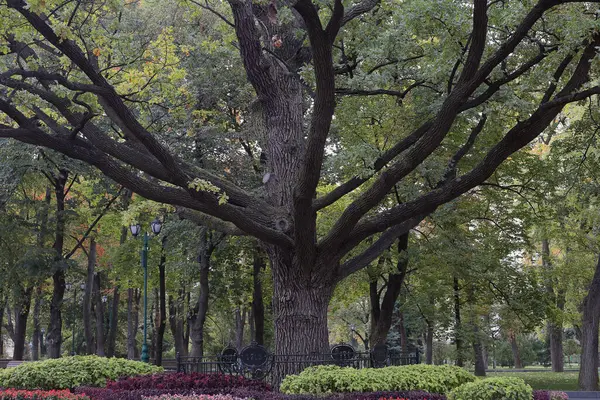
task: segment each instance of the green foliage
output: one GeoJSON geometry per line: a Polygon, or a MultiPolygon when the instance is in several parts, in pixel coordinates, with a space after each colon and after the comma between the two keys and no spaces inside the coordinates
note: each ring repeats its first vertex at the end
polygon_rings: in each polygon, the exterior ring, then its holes
{"type": "Polygon", "coordinates": [[[90,386],[105,386],[107,379],[113,380],[120,377],[149,374],[163,371],[162,367],[157,367],[149,364],[131,360],[93,356],[76,356],[57,359],[51,359],[43,361],[24,363],[16,367],[3,370],[0,370],[0,387],[23,389],[41,389],[45,390],[60,389],[68,389],[83,385],[90,386]]]}
{"type": "Polygon", "coordinates": [[[408,366],[395,366],[377,369],[371,368],[363,369],[345,368],[334,366],[318,366],[308,368],[298,375],[288,375],[281,384],[280,390],[287,394],[316,394],[346,392],[397,391],[423,390],[432,393],[446,394],[456,387],[475,380],[474,376],[461,368],[447,365],[442,366],[422,365],[412,365],[408,366]]]}
{"type": "Polygon", "coordinates": [[[545,372],[530,372],[518,373],[504,372],[490,375],[494,378],[501,377],[517,377],[523,380],[535,390],[577,390],[578,384],[578,372],[569,372],[555,373],[547,371],[545,372]]]}
{"type": "Polygon", "coordinates": [[[481,380],[465,384],[451,391],[448,397],[449,400],[528,400],[532,399],[533,393],[533,389],[521,379],[517,378],[492,378],[481,380]]]}

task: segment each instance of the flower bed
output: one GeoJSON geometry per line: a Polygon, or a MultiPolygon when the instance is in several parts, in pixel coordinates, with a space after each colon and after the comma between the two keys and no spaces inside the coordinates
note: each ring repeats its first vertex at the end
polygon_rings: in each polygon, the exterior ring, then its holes
{"type": "Polygon", "coordinates": [[[561,391],[554,391],[538,390],[533,392],[533,399],[536,400],[568,400],[568,397],[569,398],[567,394],[561,391]]]}
{"type": "Polygon", "coordinates": [[[149,398],[156,399],[171,399],[177,399],[186,398],[186,400],[198,399],[209,400],[222,400],[226,397],[233,399],[274,400],[388,400],[446,400],[445,396],[437,394],[432,394],[420,391],[400,392],[343,393],[335,394],[324,397],[319,397],[308,395],[287,395],[275,392],[263,391],[257,391],[235,388],[211,390],[207,389],[201,391],[197,390],[165,389],[149,389],[117,390],[106,388],[88,388],[75,389],[77,393],[86,394],[92,400],[145,400],[149,398]]]}
{"type": "Polygon", "coordinates": [[[36,390],[5,389],[0,391],[0,400],[89,400],[89,397],[81,394],[74,394],[67,390],[52,390],[48,391],[36,390]]]}
{"type": "Polygon", "coordinates": [[[256,391],[271,391],[270,385],[262,381],[247,379],[241,376],[235,376],[223,374],[210,374],[192,373],[188,374],[180,373],[162,373],[150,375],[127,377],[114,381],[107,382],[107,388],[114,390],[164,389],[176,389],[183,390],[206,389],[237,388],[243,388],[256,391]]]}

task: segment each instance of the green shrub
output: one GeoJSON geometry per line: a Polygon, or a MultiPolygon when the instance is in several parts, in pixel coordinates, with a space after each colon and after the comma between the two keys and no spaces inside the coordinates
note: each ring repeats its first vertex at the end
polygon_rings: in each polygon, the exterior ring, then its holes
{"type": "Polygon", "coordinates": [[[461,385],[475,380],[474,376],[461,368],[452,366],[409,365],[405,366],[394,366],[382,368],[371,368],[363,369],[343,368],[335,366],[323,366],[309,367],[298,375],[289,375],[283,381],[280,388],[282,392],[289,394],[315,394],[349,392],[402,391],[422,390],[432,393],[444,394],[461,385]]]}
{"type": "Polygon", "coordinates": [[[531,386],[527,385],[523,379],[511,377],[503,378],[500,377],[481,380],[465,384],[451,391],[448,397],[449,400],[531,400],[533,396],[533,391],[531,386]]]}
{"type": "Polygon", "coordinates": [[[68,389],[83,385],[90,386],[105,386],[107,378],[112,380],[125,376],[142,375],[160,372],[162,368],[145,363],[123,359],[98,357],[99,356],[76,356],[25,363],[13,368],[9,368],[0,371],[0,387],[22,389],[40,389],[44,390],[59,389],[68,389]]]}

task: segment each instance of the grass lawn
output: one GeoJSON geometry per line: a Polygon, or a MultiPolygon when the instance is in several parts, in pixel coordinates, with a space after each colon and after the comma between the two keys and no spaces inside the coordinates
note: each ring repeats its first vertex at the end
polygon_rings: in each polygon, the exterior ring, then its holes
{"type": "Polygon", "coordinates": [[[508,372],[504,373],[489,373],[487,377],[517,377],[522,379],[534,389],[565,390],[577,390],[578,372],[572,372],[557,373],[547,372],[513,372],[515,373],[508,372]]]}

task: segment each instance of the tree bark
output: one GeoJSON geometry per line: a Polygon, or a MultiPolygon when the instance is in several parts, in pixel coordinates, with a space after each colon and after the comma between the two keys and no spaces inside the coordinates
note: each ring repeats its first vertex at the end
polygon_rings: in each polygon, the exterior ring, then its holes
{"type": "Polygon", "coordinates": [[[455,332],[456,358],[456,365],[461,367],[464,365],[463,352],[464,354],[462,334],[461,317],[460,290],[458,277],[457,279],[456,275],[453,279],[454,299],[454,304],[455,324],[454,328],[455,332]]]}
{"type": "MultiPolygon", "coordinates": [[[[31,356],[33,361],[39,360],[40,356],[40,347],[41,327],[40,322],[41,300],[42,294],[41,290],[41,286],[38,285],[36,288],[35,301],[34,299],[33,321],[32,344],[32,351],[31,356]]],[[[0,328],[1,326],[1,317],[0,319],[0,328]]],[[[0,334],[0,342],[2,340],[0,334]]],[[[0,358],[2,353],[0,352],[0,358]]]]}
{"type": "Polygon", "coordinates": [[[15,321],[14,336],[13,340],[14,344],[13,360],[23,360],[25,350],[25,346],[27,329],[27,323],[30,310],[31,300],[33,289],[31,286],[21,291],[19,298],[15,301],[19,302],[15,307],[15,321]]]}
{"type": "Polygon", "coordinates": [[[104,305],[102,301],[101,286],[101,279],[100,274],[96,273],[94,277],[94,291],[93,295],[95,304],[96,328],[96,355],[103,357],[105,356],[104,315],[104,305]]]}
{"type": "Polygon", "coordinates": [[[54,183],[54,187],[56,202],[56,220],[55,241],[53,245],[53,249],[55,253],[55,271],[52,277],[53,283],[53,290],[52,299],[50,305],[50,320],[47,337],[47,344],[48,356],[51,358],[59,358],[61,354],[62,338],[62,314],[61,309],[64,297],[65,289],[65,268],[63,255],[65,228],[65,189],[69,173],[67,170],[61,169],[55,178],[54,183]]]}
{"type": "Polygon", "coordinates": [[[157,326],[158,324],[157,333],[157,338],[155,358],[155,364],[159,366],[162,365],[164,334],[166,326],[166,274],[165,270],[166,258],[166,254],[164,250],[164,237],[163,239],[161,249],[161,255],[159,265],[159,308],[157,326]]]}
{"type": "Polygon", "coordinates": [[[240,352],[244,346],[243,340],[244,338],[244,328],[246,320],[246,309],[244,308],[242,309],[238,307],[235,311],[235,339],[236,347],[240,352]]]}
{"type": "MultiPolygon", "coordinates": [[[[391,326],[394,313],[394,308],[401,291],[406,275],[408,264],[408,259],[406,255],[406,251],[408,247],[409,234],[407,233],[398,238],[397,243],[398,259],[396,267],[397,273],[389,274],[386,289],[380,304],[376,281],[374,287],[371,285],[370,289],[372,306],[371,321],[371,331],[369,338],[372,347],[379,344],[385,344],[391,326]],[[373,307],[373,301],[377,301],[377,307],[373,307]]],[[[407,348],[407,339],[403,324],[400,327],[401,339],[404,340],[404,348],[407,348]]],[[[403,316],[401,312],[399,316],[403,316]]]]}
{"type": "Polygon", "coordinates": [[[128,312],[127,316],[128,322],[127,347],[127,359],[135,359],[137,352],[137,343],[136,338],[138,326],[139,309],[138,305],[139,305],[137,290],[138,289],[128,288],[128,312]]]}
{"type": "Polygon", "coordinates": [[[4,322],[4,318],[5,306],[4,299],[2,299],[2,303],[0,305],[0,358],[4,358],[4,338],[2,330],[4,322]]]}
{"type": "Polygon", "coordinates": [[[118,316],[120,301],[120,289],[118,284],[113,289],[113,293],[110,316],[109,323],[109,329],[107,339],[106,353],[107,357],[114,357],[116,350],[116,339],[118,328],[118,316]]]}
{"type": "Polygon", "coordinates": [[[94,290],[94,284],[95,268],[97,253],[97,245],[93,235],[90,239],[88,254],[87,272],[85,288],[84,289],[82,310],[83,318],[83,324],[86,347],[86,354],[94,354],[95,350],[94,335],[92,325],[92,293],[94,290]]]}
{"type": "Polygon", "coordinates": [[[209,279],[210,259],[214,248],[208,235],[208,231],[203,230],[198,259],[200,271],[200,292],[196,306],[194,307],[194,311],[190,320],[191,330],[190,335],[192,342],[192,348],[190,356],[199,357],[203,357],[204,331],[204,326],[208,310],[209,290],[209,279]]]}
{"type": "Polygon", "coordinates": [[[514,368],[517,369],[522,369],[523,367],[521,359],[515,332],[511,331],[510,333],[509,331],[509,338],[511,346],[511,350],[513,355],[514,368]]]}
{"type": "Polygon", "coordinates": [[[547,322],[547,330],[550,346],[551,363],[553,372],[564,372],[563,334],[563,322],[562,313],[565,304],[564,295],[560,289],[558,294],[555,285],[556,281],[553,276],[553,265],[551,260],[550,247],[550,243],[548,239],[542,239],[542,263],[547,275],[546,280],[546,290],[551,306],[550,316],[547,322]]]}
{"type": "Polygon", "coordinates": [[[433,343],[434,329],[433,325],[434,324],[429,321],[427,321],[426,344],[426,358],[425,360],[426,364],[432,365],[433,363],[433,343]]]}
{"type": "Polygon", "coordinates": [[[600,310],[600,256],[599,256],[594,275],[586,296],[581,307],[583,312],[581,330],[581,356],[579,376],[579,389],[585,391],[598,391],[598,368],[599,362],[598,358],[600,310]]]}
{"type": "Polygon", "coordinates": [[[480,329],[478,321],[479,317],[475,312],[476,299],[475,294],[475,288],[473,284],[470,284],[468,290],[467,299],[470,307],[469,318],[469,323],[471,326],[471,330],[473,335],[472,344],[475,360],[475,375],[483,377],[486,376],[486,370],[484,358],[484,353],[480,329]]]}
{"type": "MultiPolygon", "coordinates": [[[[310,270],[305,266],[295,265],[291,259],[288,252],[269,250],[273,277],[273,309],[275,321],[275,347],[279,354],[293,355],[300,354],[307,355],[313,353],[323,354],[329,351],[327,315],[328,305],[335,287],[335,282],[329,281],[327,276],[314,277],[312,280],[303,275],[310,270]]],[[[276,383],[290,373],[298,373],[298,366],[292,363],[275,366],[274,379],[276,383]]]]}
{"type": "Polygon", "coordinates": [[[264,335],[265,313],[262,285],[261,273],[266,267],[265,261],[262,255],[260,248],[256,245],[255,249],[253,263],[253,289],[252,312],[253,329],[254,331],[253,340],[257,342],[257,344],[262,345],[264,344],[264,335]]]}

